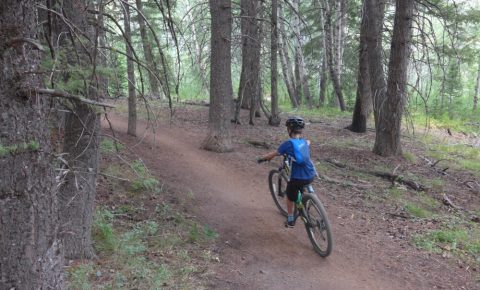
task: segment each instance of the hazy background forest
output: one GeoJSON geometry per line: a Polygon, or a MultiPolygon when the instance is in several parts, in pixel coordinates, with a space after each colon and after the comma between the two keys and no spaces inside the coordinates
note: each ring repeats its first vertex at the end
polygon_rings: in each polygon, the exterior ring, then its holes
{"type": "MultiPolygon", "coordinates": [[[[211,264],[221,265],[215,242],[220,234],[185,209],[195,203],[192,192],[174,198],[175,188],[166,189],[156,175],[162,168],[149,171],[149,158],[136,142],[147,140],[145,131],[179,137],[164,124],[179,125],[189,137],[202,132],[198,146],[213,152],[231,152],[240,147],[251,160],[263,152],[242,148],[241,135],[253,135],[266,147],[280,140],[285,118],[291,114],[305,117],[316,139],[326,131],[321,144],[327,156],[347,158],[359,152],[334,151],[341,144],[361,150],[366,160],[380,160],[394,177],[386,193],[363,188],[361,196],[382,211],[385,203],[402,212],[389,215],[423,228],[409,236],[410,246],[458,260],[462,269],[478,269],[480,246],[478,199],[480,163],[480,2],[476,0],[265,0],[209,0],[5,0],[0,3],[0,179],[0,257],[0,289],[64,289],[68,283],[72,289],[112,289],[133,288],[150,289],[203,286],[211,275],[211,264]],[[420,161],[433,172],[413,172],[419,176],[408,175],[420,161]],[[122,124],[125,115],[127,137],[114,128],[122,124]],[[401,198],[395,182],[411,192],[401,198]],[[453,136],[451,143],[439,143],[437,137],[453,136]],[[396,169],[413,181],[408,188],[396,169]],[[441,167],[446,160],[454,165],[441,167]]],[[[326,182],[338,185],[347,197],[346,188],[356,186],[338,180],[349,177],[321,166],[325,159],[317,164],[326,182]],[[326,176],[331,173],[343,176],[337,179],[326,176]]],[[[339,215],[340,207],[332,197],[330,209],[339,215]]],[[[479,278],[468,278],[464,285],[475,285],[479,278]]],[[[355,164],[368,169],[371,163],[355,164]]]]}

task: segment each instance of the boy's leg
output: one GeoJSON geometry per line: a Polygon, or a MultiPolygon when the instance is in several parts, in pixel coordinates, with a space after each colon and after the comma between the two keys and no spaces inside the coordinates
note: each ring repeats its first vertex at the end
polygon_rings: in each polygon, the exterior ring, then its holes
{"type": "Polygon", "coordinates": [[[288,216],[287,217],[287,221],[285,225],[288,227],[293,227],[295,223],[294,214],[293,216],[294,210],[294,201],[296,200],[298,193],[299,189],[298,182],[291,180],[287,183],[287,187],[286,191],[287,195],[286,204],[288,216]]]}
{"type": "Polygon", "coordinates": [[[286,202],[287,211],[288,215],[293,215],[294,209],[294,202],[290,201],[287,197],[286,202]]]}

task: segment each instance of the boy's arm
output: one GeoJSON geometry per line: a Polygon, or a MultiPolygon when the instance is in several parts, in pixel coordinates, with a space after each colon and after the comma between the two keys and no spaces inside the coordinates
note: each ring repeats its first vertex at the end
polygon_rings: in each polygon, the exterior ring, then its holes
{"type": "Polygon", "coordinates": [[[257,160],[260,162],[265,161],[269,161],[277,156],[281,155],[276,151],[271,151],[273,152],[270,152],[257,160]]]}

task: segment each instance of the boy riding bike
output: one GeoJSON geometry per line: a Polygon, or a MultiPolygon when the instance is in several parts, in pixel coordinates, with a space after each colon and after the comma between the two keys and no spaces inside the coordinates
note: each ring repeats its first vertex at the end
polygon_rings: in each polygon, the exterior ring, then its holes
{"type": "Polygon", "coordinates": [[[287,196],[286,203],[288,215],[285,225],[287,227],[292,227],[295,225],[294,210],[294,202],[297,200],[299,191],[302,191],[305,186],[311,183],[316,175],[316,170],[310,158],[310,141],[302,138],[302,132],[305,126],[305,121],[300,117],[291,117],[287,119],[286,124],[287,129],[290,139],[282,143],[276,151],[273,151],[258,159],[259,162],[268,161],[277,156],[286,155],[293,160],[290,180],[288,181],[286,190],[287,196]]]}

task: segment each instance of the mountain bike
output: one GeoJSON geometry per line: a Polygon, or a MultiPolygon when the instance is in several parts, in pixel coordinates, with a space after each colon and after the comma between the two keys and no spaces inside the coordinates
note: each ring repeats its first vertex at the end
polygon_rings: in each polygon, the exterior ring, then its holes
{"type": "MultiPolygon", "coordinates": [[[[321,201],[315,193],[312,184],[305,186],[301,192],[299,192],[297,201],[295,202],[294,213],[295,221],[299,218],[304,222],[307,233],[315,251],[322,257],[326,257],[331,254],[333,246],[333,242],[331,226],[325,209],[321,201]]],[[[290,174],[292,160],[285,155],[282,164],[278,170],[270,170],[268,178],[270,192],[275,203],[281,214],[287,218],[286,200],[287,196],[286,189],[290,174]]],[[[259,160],[259,163],[267,160],[259,160]]]]}

